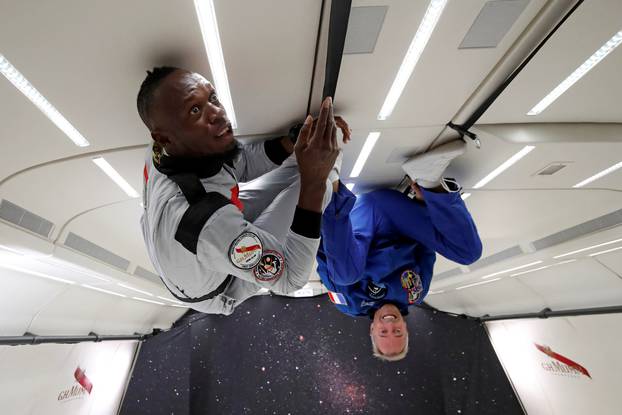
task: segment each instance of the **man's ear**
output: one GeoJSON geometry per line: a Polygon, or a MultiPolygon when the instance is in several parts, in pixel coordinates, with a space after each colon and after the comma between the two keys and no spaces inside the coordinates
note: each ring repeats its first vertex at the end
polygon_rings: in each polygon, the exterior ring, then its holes
{"type": "Polygon", "coordinates": [[[164,148],[166,147],[165,146],[171,142],[171,141],[168,136],[168,135],[159,130],[156,130],[151,132],[151,136],[155,142],[159,144],[164,148]]]}
{"type": "Polygon", "coordinates": [[[370,337],[373,333],[373,327],[374,323],[372,322],[370,325],[370,337]]]}

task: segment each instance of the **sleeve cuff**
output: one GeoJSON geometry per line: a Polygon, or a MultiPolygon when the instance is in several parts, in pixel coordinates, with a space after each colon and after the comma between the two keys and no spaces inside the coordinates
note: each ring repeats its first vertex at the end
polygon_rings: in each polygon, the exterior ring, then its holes
{"type": "Polygon", "coordinates": [[[428,202],[437,203],[452,203],[461,200],[461,195],[457,192],[445,193],[447,192],[434,192],[421,188],[424,195],[424,201],[430,203],[428,202]]]}
{"type": "Polygon", "coordinates": [[[264,142],[264,148],[267,156],[273,163],[277,165],[281,165],[285,159],[287,159],[290,155],[284,148],[281,142],[281,137],[276,137],[278,138],[271,139],[264,142]]]}
{"type": "Polygon", "coordinates": [[[322,215],[321,213],[311,211],[298,207],[296,207],[294,218],[292,222],[291,229],[296,234],[309,238],[316,239],[320,239],[320,234],[322,215]]]}

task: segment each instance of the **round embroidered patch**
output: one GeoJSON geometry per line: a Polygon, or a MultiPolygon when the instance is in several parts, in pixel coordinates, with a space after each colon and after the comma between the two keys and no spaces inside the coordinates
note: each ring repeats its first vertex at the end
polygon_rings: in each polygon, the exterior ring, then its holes
{"type": "Polygon", "coordinates": [[[381,299],[385,297],[387,293],[387,288],[384,284],[380,283],[377,284],[372,281],[369,281],[367,287],[367,295],[372,299],[376,300],[381,299]]]}
{"type": "Polygon", "coordinates": [[[407,291],[408,299],[408,304],[414,304],[420,297],[421,293],[423,289],[420,276],[411,270],[405,270],[401,275],[401,279],[402,287],[407,291]]]}
{"type": "Polygon", "coordinates": [[[229,259],[234,266],[240,269],[248,270],[256,266],[261,259],[263,252],[262,242],[256,234],[249,232],[244,232],[235,239],[230,246],[229,251],[229,259]]]}
{"type": "Polygon", "coordinates": [[[256,279],[263,282],[270,281],[277,279],[282,275],[285,267],[285,261],[283,256],[279,252],[271,250],[266,250],[261,258],[259,262],[253,270],[256,279]]]}

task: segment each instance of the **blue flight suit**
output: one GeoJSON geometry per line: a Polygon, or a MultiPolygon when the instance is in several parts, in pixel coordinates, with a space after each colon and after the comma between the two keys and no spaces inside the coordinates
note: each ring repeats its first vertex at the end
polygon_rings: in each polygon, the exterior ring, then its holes
{"type": "Polygon", "coordinates": [[[353,316],[369,315],[388,301],[394,304],[406,315],[408,306],[420,303],[427,294],[432,277],[436,252],[453,261],[466,265],[473,263],[481,257],[482,245],[475,224],[459,193],[436,193],[423,189],[425,203],[416,201],[395,190],[381,189],[357,197],[340,183],[338,192],[333,194],[331,202],[324,212],[321,231],[321,243],[317,257],[319,274],[325,286],[341,300],[334,301],[340,311],[353,316]]]}

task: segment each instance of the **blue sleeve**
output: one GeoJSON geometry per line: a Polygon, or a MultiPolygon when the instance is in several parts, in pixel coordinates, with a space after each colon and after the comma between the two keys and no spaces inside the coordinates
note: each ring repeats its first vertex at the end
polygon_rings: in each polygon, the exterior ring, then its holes
{"type": "Polygon", "coordinates": [[[480,258],[482,251],[482,244],[474,222],[463,201],[458,193],[435,193],[423,189],[425,204],[419,203],[396,191],[388,190],[373,192],[375,204],[391,224],[394,232],[415,240],[451,260],[464,265],[471,264],[480,258]]]}
{"type": "Polygon", "coordinates": [[[338,192],[333,194],[332,200],[324,212],[322,226],[322,239],[323,251],[325,255],[327,276],[334,284],[343,286],[353,284],[363,278],[368,251],[373,235],[373,213],[366,209],[359,209],[355,208],[356,197],[340,182],[338,192]]]}

